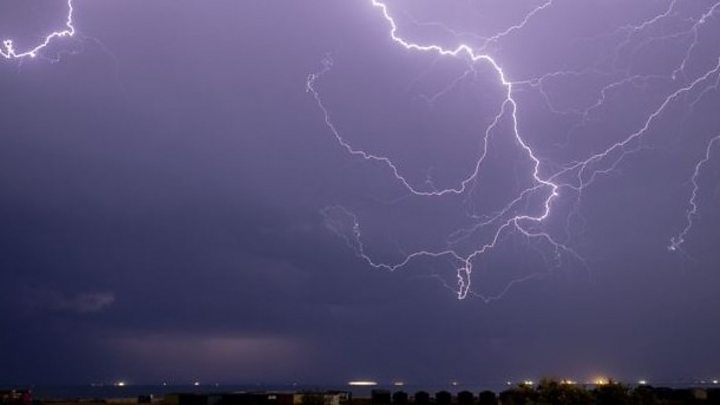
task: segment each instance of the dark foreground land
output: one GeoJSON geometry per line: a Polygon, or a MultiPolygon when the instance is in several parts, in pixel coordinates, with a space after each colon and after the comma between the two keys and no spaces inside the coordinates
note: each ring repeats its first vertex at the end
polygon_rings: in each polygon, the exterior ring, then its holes
{"type": "Polygon", "coordinates": [[[424,391],[409,393],[403,391],[373,390],[370,398],[353,398],[349,392],[341,391],[315,392],[286,392],[178,393],[155,397],[144,395],[134,398],[123,398],[44,400],[33,399],[30,390],[10,390],[0,391],[0,405],[133,405],[137,404],[158,405],[586,405],[670,405],[697,404],[720,405],[720,388],[687,388],[679,389],[656,387],[644,385],[634,387],[612,382],[601,385],[587,386],[544,380],[535,385],[519,385],[501,392],[484,391],[477,393],[463,391],[454,395],[446,390],[432,393],[424,391]]]}

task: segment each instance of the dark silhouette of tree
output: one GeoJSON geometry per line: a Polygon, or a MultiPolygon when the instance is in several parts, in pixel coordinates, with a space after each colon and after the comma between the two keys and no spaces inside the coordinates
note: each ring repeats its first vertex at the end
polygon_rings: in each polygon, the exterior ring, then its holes
{"type": "Polygon", "coordinates": [[[591,392],[595,397],[595,403],[598,405],[630,405],[630,398],[628,394],[629,388],[626,386],[615,382],[611,380],[608,384],[598,386],[591,392]]]}
{"type": "Polygon", "coordinates": [[[532,387],[528,385],[522,384],[510,389],[502,392],[499,396],[499,400],[502,405],[532,405],[536,404],[536,394],[532,387]]]}
{"type": "Polygon", "coordinates": [[[390,404],[391,400],[391,396],[390,392],[386,390],[382,390],[378,389],[379,390],[372,390],[371,395],[373,404],[381,405],[385,405],[390,404]]]}
{"type": "Polygon", "coordinates": [[[457,394],[457,401],[458,405],[473,405],[474,400],[474,396],[472,392],[466,391],[462,391],[457,394]]]}
{"type": "Polygon", "coordinates": [[[560,382],[550,379],[541,380],[536,389],[537,398],[536,399],[538,405],[578,405],[593,404],[593,399],[590,393],[574,384],[560,382]]]}
{"type": "Polygon", "coordinates": [[[707,399],[709,404],[720,404],[720,388],[712,388],[707,390],[707,399]]]}
{"type": "Polygon", "coordinates": [[[660,403],[658,399],[654,388],[650,386],[637,386],[630,394],[630,403],[634,405],[656,405],[660,403]]]}
{"type": "Polygon", "coordinates": [[[419,391],[415,393],[414,397],[414,401],[416,405],[428,405],[430,402],[430,394],[424,391],[419,391]]]}
{"type": "Polygon", "coordinates": [[[392,399],[393,404],[401,404],[399,405],[406,404],[408,401],[408,395],[406,392],[402,391],[398,391],[394,393],[393,392],[392,399]]]}
{"type": "Polygon", "coordinates": [[[435,394],[435,398],[436,404],[441,405],[450,405],[452,402],[452,395],[450,392],[446,391],[442,390],[444,391],[440,391],[435,394]]]}
{"type": "Polygon", "coordinates": [[[497,405],[498,403],[497,394],[496,396],[495,392],[486,390],[486,391],[481,391],[478,397],[478,405],[497,405]]]}

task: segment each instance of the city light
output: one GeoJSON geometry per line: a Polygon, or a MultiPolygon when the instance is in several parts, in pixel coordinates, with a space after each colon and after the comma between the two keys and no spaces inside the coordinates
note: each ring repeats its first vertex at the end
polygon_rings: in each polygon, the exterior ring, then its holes
{"type": "Polygon", "coordinates": [[[126,383],[123,381],[119,381],[114,384],[117,387],[122,387],[126,386],[126,383]]]}
{"type": "Polygon", "coordinates": [[[397,381],[392,384],[395,386],[403,386],[406,384],[402,381],[397,381]]]}
{"type": "Polygon", "coordinates": [[[359,380],[357,381],[352,381],[348,382],[348,385],[353,386],[376,386],[378,382],[366,380],[359,380]]]}
{"type": "Polygon", "coordinates": [[[643,379],[642,379],[638,381],[638,384],[641,385],[647,385],[647,381],[643,379]]]}
{"type": "Polygon", "coordinates": [[[606,377],[598,377],[594,378],[592,383],[595,385],[606,385],[610,383],[610,380],[606,377]]]}

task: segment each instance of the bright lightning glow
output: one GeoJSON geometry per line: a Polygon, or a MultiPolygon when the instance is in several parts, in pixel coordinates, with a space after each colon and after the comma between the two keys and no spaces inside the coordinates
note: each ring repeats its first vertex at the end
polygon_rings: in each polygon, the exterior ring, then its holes
{"type": "MultiPolygon", "coordinates": [[[[534,8],[517,23],[483,40],[477,49],[463,42],[452,48],[433,43],[414,42],[400,34],[400,29],[387,4],[381,0],[369,0],[370,5],[377,10],[387,26],[389,39],[405,50],[464,60],[471,64],[485,64],[492,68],[499,84],[505,89],[504,97],[490,125],[482,131],[482,147],[471,172],[453,186],[437,189],[430,180],[421,185],[412,184],[391,158],[354,147],[338,130],[318,90],[318,81],[334,67],[332,59],[326,58],[320,71],[309,75],[306,86],[323,115],[325,124],[340,146],[351,155],[386,166],[399,184],[412,196],[432,198],[465,194],[473,189],[488,151],[489,138],[503,118],[510,118],[510,134],[531,164],[532,185],[521,191],[501,209],[490,215],[471,215],[475,223],[450,235],[447,249],[413,251],[394,263],[383,263],[372,258],[365,249],[357,216],[343,207],[331,206],[322,211],[327,227],[343,239],[354,252],[372,268],[395,271],[418,259],[447,259],[456,266],[457,288],[453,288],[459,300],[471,295],[488,302],[502,297],[513,285],[540,277],[540,272],[513,280],[497,296],[485,296],[471,290],[471,277],[474,261],[497,245],[507,233],[513,231],[529,239],[542,240],[553,248],[558,259],[561,254],[567,254],[585,266],[584,260],[574,250],[541,228],[553,212],[561,193],[575,199],[573,211],[567,214],[567,228],[571,217],[576,214],[584,190],[591,186],[599,176],[615,171],[626,156],[643,149],[641,138],[649,134],[668,107],[699,91],[693,105],[708,92],[717,90],[720,83],[720,57],[708,70],[692,79],[684,80],[688,64],[699,41],[698,33],[720,8],[720,2],[716,2],[698,17],[685,19],[691,27],[679,32],[645,40],[633,48],[633,52],[653,41],[673,37],[690,39],[683,59],[669,75],[632,75],[617,66],[620,51],[653,26],[673,17],[678,0],[670,0],[661,13],[638,23],[624,26],[611,35],[625,32],[612,64],[614,71],[606,73],[593,69],[581,71],[552,72],[539,77],[515,81],[509,78],[498,60],[485,51],[491,43],[497,43],[507,36],[523,30],[530,21],[554,4],[550,0],[534,8]],[[554,169],[544,164],[519,130],[519,104],[515,96],[515,89],[526,86],[539,91],[552,113],[577,115],[581,121],[574,129],[582,128],[609,99],[616,89],[652,80],[668,80],[673,84],[678,83],[642,121],[638,129],[583,159],[570,162],[554,169]],[[608,83],[601,89],[598,99],[587,108],[564,111],[554,108],[544,85],[546,79],[567,76],[608,75],[623,74],[620,79],[608,83]],[[489,241],[479,246],[469,254],[461,254],[452,247],[480,231],[492,228],[489,241]],[[522,213],[532,199],[538,205],[535,214],[522,213]]],[[[692,181],[694,186],[686,228],[671,240],[670,250],[675,250],[682,244],[696,214],[697,175],[709,158],[714,139],[708,145],[706,158],[697,163],[692,181]]],[[[437,94],[426,98],[430,103],[459,84],[471,71],[466,71],[463,75],[437,94]]],[[[440,23],[415,23],[441,26],[449,32],[455,32],[440,23]]]]}
{"type": "Polygon", "coordinates": [[[75,35],[75,28],[73,24],[73,15],[74,11],[73,6],[73,0],[67,0],[67,14],[65,22],[65,28],[62,30],[52,32],[44,37],[40,42],[28,49],[22,50],[16,50],[13,39],[6,39],[2,41],[2,47],[0,47],[0,56],[6,59],[15,59],[34,58],[38,56],[42,50],[49,46],[56,39],[67,37],[71,37],[75,35]]]}

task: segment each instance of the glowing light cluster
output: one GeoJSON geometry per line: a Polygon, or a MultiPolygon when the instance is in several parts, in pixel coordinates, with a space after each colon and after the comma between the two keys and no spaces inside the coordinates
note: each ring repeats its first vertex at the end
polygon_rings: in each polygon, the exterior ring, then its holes
{"type": "Polygon", "coordinates": [[[592,384],[595,385],[600,386],[607,385],[611,383],[611,381],[609,378],[605,377],[597,377],[592,380],[592,384]]]}
{"type": "MultiPolygon", "coordinates": [[[[626,135],[622,139],[583,159],[571,162],[556,169],[541,166],[541,160],[519,130],[518,101],[514,96],[516,88],[524,87],[537,90],[543,97],[551,112],[559,114],[574,114],[580,117],[581,125],[585,125],[591,115],[607,102],[609,92],[623,86],[630,85],[661,76],[627,75],[603,87],[596,102],[586,109],[563,111],[555,108],[544,88],[545,81],[550,78],[591,74],[593,70],[552,72],[538,77],[516,81],[510,80],[499,61],[486,52],[490,45],[524,29],[529,22],[553,5],[552,0],[545,2],[530,11],[516,24],[494,35],[484,38],[477,49],[462,42],[454,47],[447,47],[434,43],[415,42],[399,34],[398,24],[386,3],[380,0],[369,0],[370,5],[377,10],[387,25],[389,38],[404,50],[433,54],[439,57],[460,58],[472,64],[485,64],[492,68],[499,84],[505,89],[498,113],[487,128],[482,131],[482,147],[471,171],[454,186],[438,189],[432,184],[425,183],[420,188],[408,180],[391,158],[354,147],[339,131],[318,89],[318,81],[333,68],[333,60],[327,57],[318,72],[309,75],[306,86],[323,115],[324,123],[339,145],[351,155],[386,166],[396,181],[412,196],[434,198],[465,194],[477,179],[487,154],[490,134],[497,129],[502,118],[510,118],[510,134],[531,164],[532,185],[520,192],[499,211],[489,215],[474,215],[475,224],[450,235],[447,248],[438,250],[420,250],[407,254],[399,261],[392,263],[378,262],[368,254],[363,243],[359,221],[354,213],[341,206],[329,206],[322,211],[327,227],[340,236],[355,253],[371,267],[392,271],[402,268],[418,258],[445,258],[456,264],[457,287],[453,289],[461,300],[471,294],[487,302],[500,298],[515,284],[539,277],[537,273],[513,280],[497,295],[487,296],[471,291],[471,278],[474,260],[495,247],[505,233],[515,231],[529,239],[543,240],[551,246],[556,255],[568,255],[585,267],[585,260],[571,248],[543,230],[543,224],[552,214],[561,193],[575,199],[575,211],[584,191],[593,184],[598,177],[613,172],[626,157],[642,149],[640,138],[648,134],[666,110],[673,104],[694,94],[699,94],[691,104],[695,104],[707,93],[718,90],[720,79],[720,58],[707,70],[692,79],[687,78],[687,66],[698,46],[699,30],[713,18],[720,7],[720,2],[714,3],[684,31],[671,35],[691,38],[682,60],[667,78],[675,86],[642,121],[638,129],[626,135]],[[469,254],[462,254],[452,248],[455,243],[465,240],[474,233],[492,227],[490,239],[469,254]],[[531,200],[540,201],[533,214],[521,213],[531,200]]],[[[671,239],[670,250],[679,250],[692,226],[697,210],[696,198],[699,186],[697,179],[703,166],[711,158],[711,148],[720,135],[709,142],[705,158],[698,162],[691,180],[694,187],[691,195],[685,228],[671,239]]],[[[623,33],[625,38],[617,46],[614,69],[621,50],[629,45],[633,37],[673,16],[678,0],[672,0],[661,13],[637,24],[621,27],[614,34],[623,33]]],[[[449,87],[457,86],[460,80],[455,80],[449,87]]],[[[443,24],[433,23],[444,28],[443,24]]]]}
{"type": "Polygon", "coordinates": [[[67,0],[67,12],[64,29],[58,31],[54,31],[47,35],[38,43],[28,49],[22,50],[16,49],[13,39],[4,39],[0,48],[0,56],[6,59],[14,59],[35,58],[56,39],[67,37],[71,37],[75,35],[75,28],[73,22],[73,17],[74,11],[73,4],[73,0],[67,0]]]}

